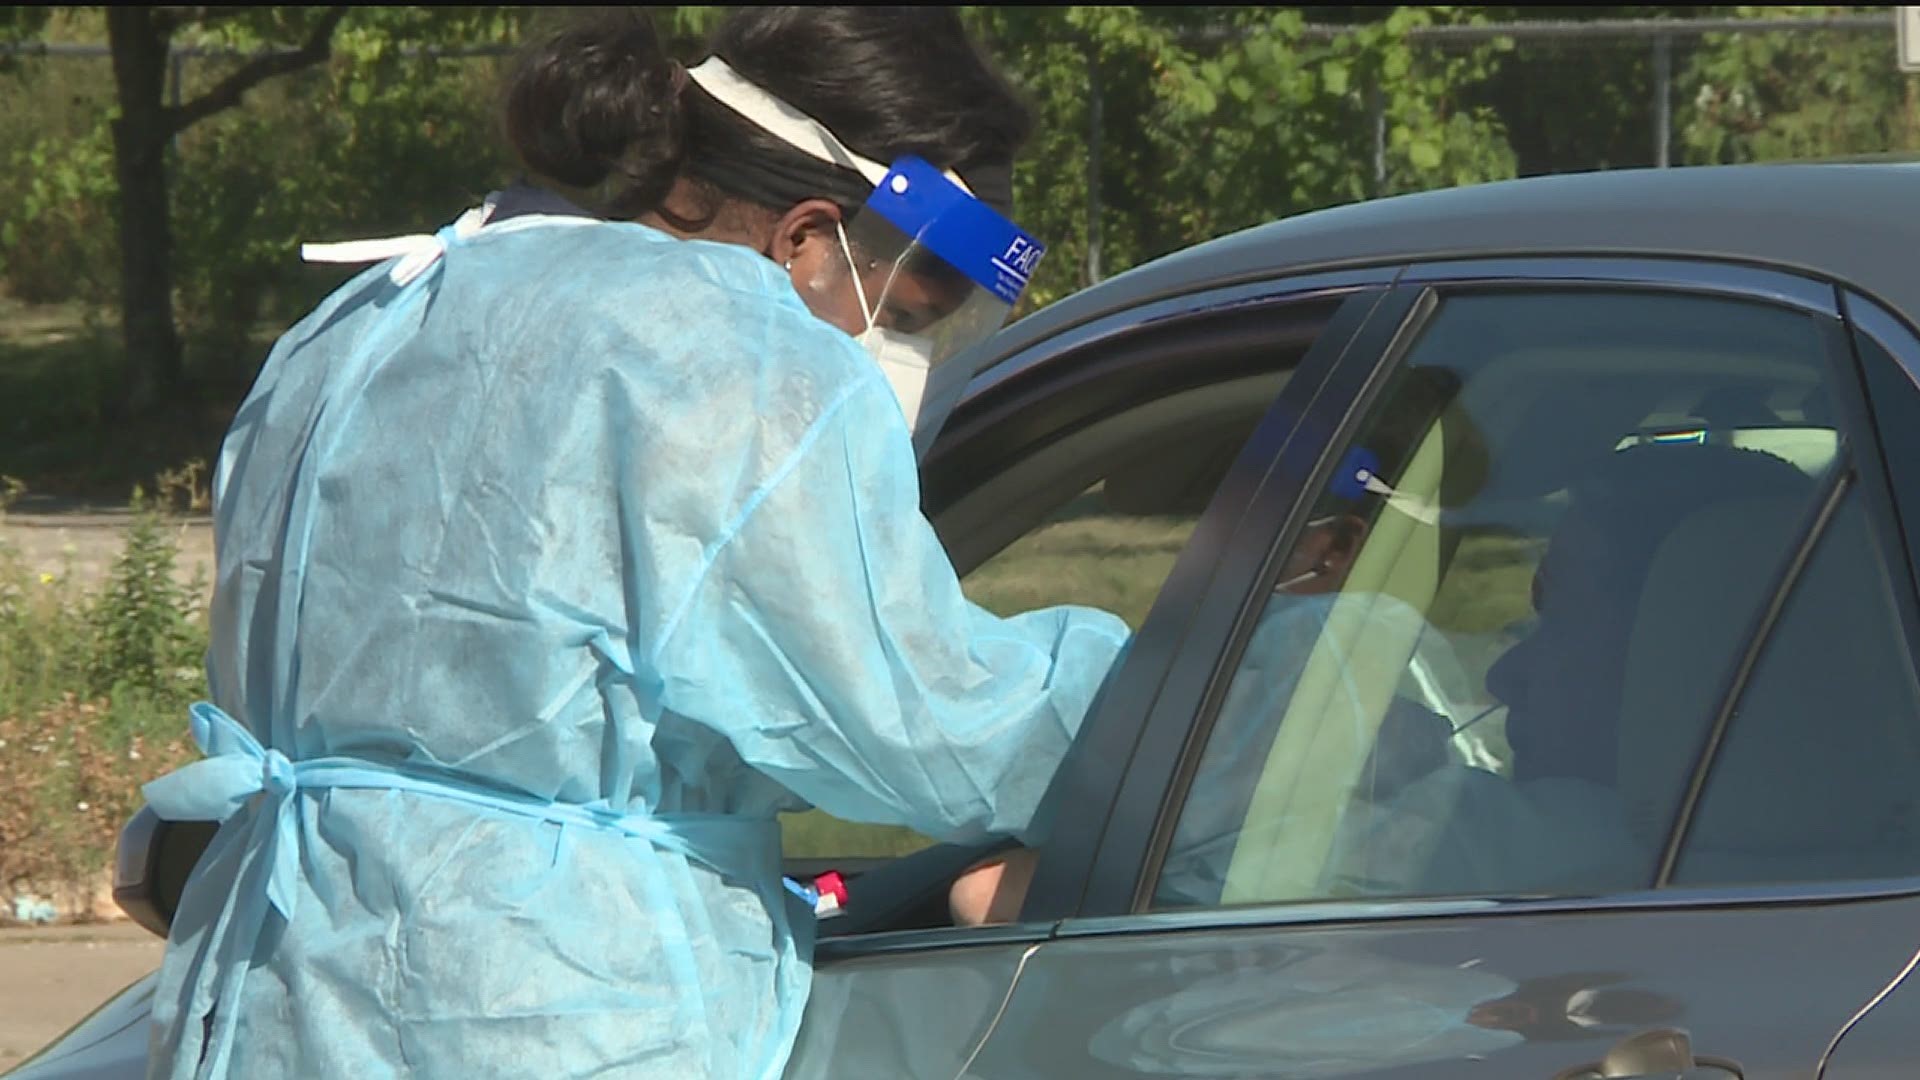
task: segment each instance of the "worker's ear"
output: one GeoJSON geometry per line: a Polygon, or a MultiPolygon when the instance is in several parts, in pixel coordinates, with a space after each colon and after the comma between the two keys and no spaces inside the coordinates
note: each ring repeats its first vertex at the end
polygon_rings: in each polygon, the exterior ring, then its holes
{"type": "Polygon", "coordinates": [[[796,204],[774,222],[766,238],[765,253],[781,266],[793,265],[794,270],[817,270],[828,251],[839,257],[838,239],[841,214],[839,207],[829,199],[813,198],[796,204]]]}
{"type": "Polygon", "coordinates": [[[840,208],[826,199],[810,199],[795,205],[774,223],[766,239],[766,253],[789,274],[795,290],[817,318],[857,337],[867,329],[868,317],[861,305],[861,292],[853,287],[847,249],[843,247],[840,208]]]}

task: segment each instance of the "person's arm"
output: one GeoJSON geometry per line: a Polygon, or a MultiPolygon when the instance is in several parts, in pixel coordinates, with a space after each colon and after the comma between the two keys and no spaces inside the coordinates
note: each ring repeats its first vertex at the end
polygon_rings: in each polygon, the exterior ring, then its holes
{"type": "Polygon", "coordinates": [[[1002,619],[967,601],[941,543],[921,511],[917,469],[904,421],[883,377],[875,369],[851,380],[753,490],[738,525],[719,540],[702,575],[669,612],[649,666],[662,677],[662,706],[724,735],[748,764],[837,818],[904,825],[936,838],[963,841],[1004,834],[1031,840],[1045,825],[1034,821],[1037,805],[1095,694],[1130,634],[1119,617],[1086,608],[1056,607],[1002,619]]]}
{"type": "Polygon", "coordinates": [[[961,927],[1010,923],[1017,920],[1037,865],[1037,852],[1022,848],[1000,854],[976,864],[962,873],[949,888],[949,903],[954,924],[961,927]]]}

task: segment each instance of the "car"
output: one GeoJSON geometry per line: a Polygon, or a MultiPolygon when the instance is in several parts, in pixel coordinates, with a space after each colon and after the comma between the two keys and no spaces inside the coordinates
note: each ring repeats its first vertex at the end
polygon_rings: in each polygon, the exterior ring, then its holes
{"type": "MultiPolygon", "coordinates": [[[[998,335],[923,470],[925,504],[975,599],[1005,610],[1072,601],[1116,610],[1137,627],[1046,796],[1051,825],[1014,922],[954,926],[948,887],[995,846],[928,845],[895,859],[851,865],[844,913],[820,922],[816,980],[788,1076],[1313,1078],[1888,1077],[1920,1071],[1920,774],[1920,224],[1920,165],[1822,164],[1627,171],[1535,178],[1389,198],[1292,217],[1168,255],[1017,321],[998,335]]],[[[144,1074],[151,976],[117,996],[16,1074],[22,1080],[120,1080],[144,1074]]],[[[192,855],[166,854],[148,823],[122,843],[127,902],[158,927],[192,855]]]]}

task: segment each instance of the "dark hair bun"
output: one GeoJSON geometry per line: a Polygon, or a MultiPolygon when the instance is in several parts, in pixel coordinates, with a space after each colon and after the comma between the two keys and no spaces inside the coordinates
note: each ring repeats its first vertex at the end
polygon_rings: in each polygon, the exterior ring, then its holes
{"type": "Polygon", "coordinates": [[[619,9],[557,32],[523,52],[508,82],[504,106],[505,134],[525,167],[538,176],[576,189],[593,188],[613,178],[617,181],[602,212],[628,217],[657,205],[678,176],[684,155],[685,124],[678,100],[674,63],[667,57],[650,17],[641,10],[619,9]]]}
{"type": "Polygon", "coordinates": [[[713,51],[749,80],[823,123],[853,150],[884,164],[911,153],[958,172],[983,200],[1011,215],[1013,159],[1033,128],[1030,110],[970,39],[956,9],[943,6],[764,6],[734,9],[715,35],[713,51]]]}

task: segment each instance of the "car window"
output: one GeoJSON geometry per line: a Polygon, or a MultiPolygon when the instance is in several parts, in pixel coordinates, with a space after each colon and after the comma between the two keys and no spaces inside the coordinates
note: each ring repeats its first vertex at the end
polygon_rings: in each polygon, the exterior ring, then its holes
{"type": "MultiPolygon", "coordinates": [[[[1120,483],[1111,491],[1103,478],[1049,515],[1037,526],[961,579],[964,593],[975,603],[1003,617],[1059,604],[1085,605],[1115,613],[1137,631],[1200,517],[1185,507],[1136,507],[1123,496],[1115,506],[1120,483]]],[[[816,809],[782,817],[784,851],[791,857],[881,857],[906,854],[934,843],[910,829],[844,822],[816,809]]],[[[1263,403],[1253,404],[1244,430],[1234,432],[1242,442],[1250,435],[1263,403]]],[[[1220,478],[1209,476],[1208,492],[1220,478]]]]}
{"type": "MultiPolygon", "coordinates": [[[[1219,484],[1284,383],[1287,371],[1306,345],[1259,357],[1232,377],[1167,394],[1115,412],[1048,446],[1036,459],[1007,469],[1006,488],[989,498],[1007,511],[995,514],[994,527],[1008,533],[1009,543],[961,576],[967,598],[998,615],[1011,615],[1053,605],[1085,605],[1115,613],[1137,631],[1219,484]],[[1008,520],[1024,512],[1031,521],[1008,520]]],[[[882,857],[910,853],[934,842],[905,828],[848,823],[815,810],[782,816],[784,852],[794,858],[882,857]]]]}
{"type": "Polygon", "coordinates": [[[1437,307],[1359,425],[1297,540],[1281,556],[1272,593],[1259,605],[1198,755],[1155,888],[1155,907],[1389,897],[1575,895],[1649,887],[1700,742],[1739,651],[1840,453],[1822,327],[1809,315],[1758,303],[1648,291],[1541,291],[1457,295],[1437,307]],[[1704,592],[1676,545],[1689,529],[1711,530],[1714,588],[1704,592]]]}
{"type": "MultiPolygon", "coordinates": [[[[1725,731],[1672,877],[1682,885],[1773,884],[1901,877],[1920,870],[1920,697],[1890,575],[1875,542],[1863,498],[1852,491],[1823,535],[1770,635],[1725,731]]],[[[1687,692],[1694,680],[1677,671],[1676,651],[1698,647],[1698,607],[1736,576],[1742,551],[1725,543],[1729,532],[1770,529],[1747,508],[1731,507],[1688,523],[1667,541],[1657,559],[1624,689],[1623,740],[1627,754],[1645,752],[1669,738],[1666,727],[1703,735],[1711,708],[1695,707],[1687,692]]],[[[1659,791],[1676,783],[1672,762],[1636,771],[1640,790],[1627,793],[1630,807],[1641,813],[1660,813],[1659,791]]]]}
{"type": "MultiPolygon", "coordinates": [[[[1894,598],[1906,587],[1892,571],[1904,553],[1884,550],[1872,528],[1863,492],[1850,492],[1822,536],[1767,640],[1727,727],[1673,873],[1677,885],[1765,884],[1903,877],[1920,871],[1920,797],[1912,779],[1920,774],[1920,689],[1914,678],[1912,650],[1894,598]]],[[[1898,495],[1920,428],[1920,391],[1886,350],[1863,336],[1856,339],[1860,362],[1898,495]]],[[[1643,742],[1654,725],[1678,719],[1662,690],[1675,682],[1665,648],[1687,631],[1687,614],[1654,611],[1627,689],[1643,742]]],[[[1717,552],[1705,557],[1699,548],[1716,543],[1715,532],[1746,525],[1733,513],[1672,537],[1656,571],[1673,577],[1662,601],[1677,609],[1715,584],[1726,570],[1717,552]]]]}

